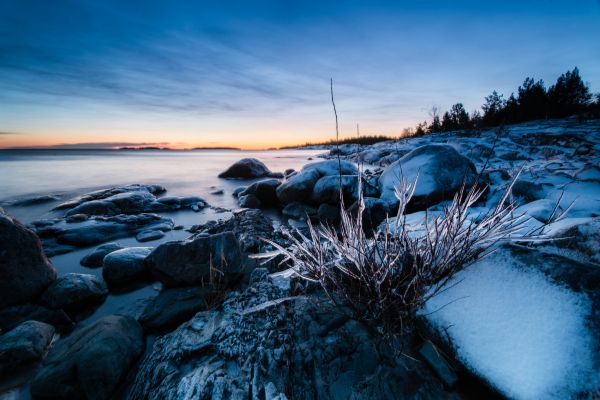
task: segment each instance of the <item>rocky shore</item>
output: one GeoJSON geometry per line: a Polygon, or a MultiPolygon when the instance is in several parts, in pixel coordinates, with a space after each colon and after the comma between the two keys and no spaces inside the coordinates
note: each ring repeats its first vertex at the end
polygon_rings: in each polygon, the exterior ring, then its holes
{"type": "Polygon", "coordinates": [[[365,146],[347,145],[324,150],[323,158],[296,171],[272,172],[258,159],[242,159],[221,174],[222,179],[239,179],[240,187],[232,193],[240,204],[230,218],[192,226],[177,226],[171,216],[182,210],[202,212],[212,206],[200,197],[173,197],[160,185],[136,184],[99,190],[58,205],[55,216],[25,226],[0,208],[0,395],[17,397],[25,391],[35,399],[209,399],[351,399],[594,398],[600,391],[600,121],[579,122],[569,119],[514,125],[503,129],[435,134],[365,146]],[[462,185],[485,184],[486,194],[472,209],[472,219],[494,206],[511,180],[521,170],[511,193],[530,229],[538,229],[549,239],[538,243],[500,246],[495,254],[467,266],[443,294],[431,299],[419,314],[418,325],[402,342],[403,354],[397,354],[374,328],[346,317],[317,286],[296,277],[278,257],[264,262],[254,256],[275,250],[265,239],[285,247],[290,245],[276,227],[282,223],[304,230],[309,222],[335,224],[340,220],[339,196],[348,210],[358,209],[359,187],[364,197],[364,228],[368,233],[378,229],[399,207],[393,189],[403,181],[418,181],[407,214],[407,228],[419,231],[430,213],[440,213],[462,185]],[[144,301],[139,310],[87,320],[107,299],[145,287],[156,287],[156,294],[144,301]],[[86,249],[79,263],[91,273],[59,273],[47,257],[86,249]],[[187,234],[187,239],[166,241],[164,234],[176,230],[187,234]],[[563,219],[552,224],[553,213],[567,211],[563,219]],[[139,245],[123,245],[117,241],[134,238],[139,245]]]}

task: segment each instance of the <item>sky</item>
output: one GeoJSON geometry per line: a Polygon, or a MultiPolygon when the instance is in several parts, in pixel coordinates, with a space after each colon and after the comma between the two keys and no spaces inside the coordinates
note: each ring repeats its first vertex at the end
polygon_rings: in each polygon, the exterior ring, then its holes
{"type": "Polygon", "coordinates": [[[445,109],[461,101],[468,111],[476,110],[493,89],[509,96],[528,75],[552,84],[560,74],[577,66],[593,92],[600,92],[600,0],[542,1],[377,1],[223,0],[219,1],[97,0],[1,0],[0,5],[0,147],[29,147],[61,145],[95,147],[159,145],[180,148],[208,146],[229,146],[253,149],[328,140],[336,135],[329,89],[332,77],[342,137],[354,135],[358,123],[362,134],[399,135],[402,129],[428,119],[432,105],[445,109]]]}

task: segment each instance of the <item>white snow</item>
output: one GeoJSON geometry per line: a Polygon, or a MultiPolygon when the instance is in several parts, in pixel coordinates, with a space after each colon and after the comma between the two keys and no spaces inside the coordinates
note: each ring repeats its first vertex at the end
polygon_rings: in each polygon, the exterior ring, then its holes
{"type": "Polygon", "coordinates": [[[593,340],[586,324],[586,317],[591,311],[591,301],[584,295],[575,293],[552,282],[540,272],[530,268],[520,267],[502,250],[473,264],[455,276],[450,285],[456,284],[428,301],[422,313],[442,335],[446,331],[462,362],[508,397],[518,399],[568,399],[580,392],[598,387],[600,379],[598,371],[594,371],[594,351],[593,340]]]}

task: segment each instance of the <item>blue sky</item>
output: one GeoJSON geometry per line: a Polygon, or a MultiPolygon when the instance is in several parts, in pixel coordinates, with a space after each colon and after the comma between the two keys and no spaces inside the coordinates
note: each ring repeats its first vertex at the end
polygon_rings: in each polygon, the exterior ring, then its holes
{"type": "Polygon", "coordinates": [[[2,0],[0,8],[0,147],[65,143],[170,143],[175,146],[222,145],[257,147],[330,139],[334,122],[329,101],[329,79],[333,76],[343,135],[351,135],[357,122],[365,133],[399,134],[403,128],[428,118],[428,111],[434,104],[444,109],[461,100],[468,110],[476,109],[493,89],[510,95],[527,75],[543,79],[548,86],[560,74],[577,65],[594,92],[600,91],[600,1],[505,1],[501,2],[463,1],[236,1],[2,0]]]}

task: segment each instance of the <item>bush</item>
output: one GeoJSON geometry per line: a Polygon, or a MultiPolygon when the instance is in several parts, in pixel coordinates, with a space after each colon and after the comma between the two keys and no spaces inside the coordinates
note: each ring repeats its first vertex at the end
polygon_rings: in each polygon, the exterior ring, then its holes
{"type": "Polygon", "coordinates": [[[284,262],[290,262],[297,275],[308,281],[319,283],[330,299],[344,310],[350,310],[350,317],[366,322],[389,338],[401,336],[413,328],[416,312],[430,298],[443,290],[451,277],[474,259],[486,255],[495,244],[502,241],[526,240],[539,235],[539,232],[525,232],[526,217],[514,215],[516,204],[510,200],[511,183],[495,209],[475,220],[469,220],[469,209],[481,196],[487,188],[474,186],[467,192],[465,186],[458,192],[453,201],[439,216],[428,215],[420,232],[411,231],[406,224],[405,211],[414,191],[415,183],[407,184],[401,179],[401,184],[395,193],[400,203],[396,217],[384,223],[384,228],[368,236],[363,230],[362,215],[365,205],[361,196],[359,212],[354,217],[341,206],[341,223],[339,229],[326,225],[316,227],[309,223],[309,233],[307,237],[299,231],[282,228],[284,236],[293,244],[287,248],[268,240],[285,258],[284,262]]]}

